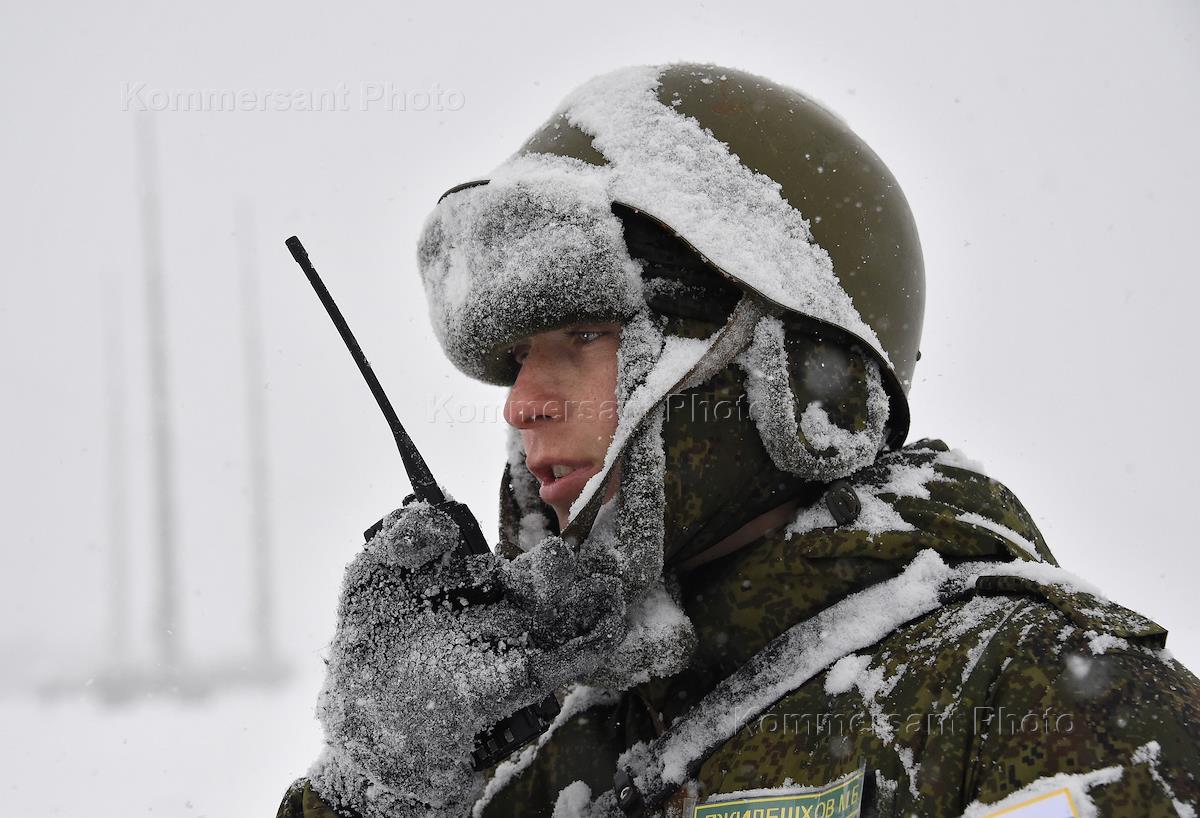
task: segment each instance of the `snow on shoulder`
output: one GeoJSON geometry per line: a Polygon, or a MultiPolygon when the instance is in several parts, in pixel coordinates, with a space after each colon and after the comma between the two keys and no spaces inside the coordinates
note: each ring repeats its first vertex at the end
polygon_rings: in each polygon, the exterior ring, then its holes
{"type": "MultiPolygon", "coordinates": [[[[948,480],[934,468],[940,466],[964,468],[983,474],[982,466],[966,458],[955,450],[937,453],[929,462],[914,463],[902,458],[899,452],[882,456],[878,462],[886,467],[885,477],[878,481],[854,481],[854,490],[862,507],[856,519],[846,526],[847,530],[863,531],[872,536],[890,532],[915,531],[914,526],[902,518],[893,505],[894,499],[907,498],[930,499],[929,484],[948,480]]],[[[825,503],[817,503],[800,511],[786,529],[789,538],[819,529],[839,527],[825,503]]],[[[1039,559],[1034,551],[1031,558],[1039,559]]]]}

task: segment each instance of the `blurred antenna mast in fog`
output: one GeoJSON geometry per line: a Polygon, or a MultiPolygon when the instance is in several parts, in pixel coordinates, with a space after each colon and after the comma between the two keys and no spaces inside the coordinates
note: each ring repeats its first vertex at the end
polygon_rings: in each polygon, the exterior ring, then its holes
{"type": "MultiPolygon", "coordinates": [[[[142,115],[135,123],[135,146],[145,302],[151,470],[150,490],[154,493],[154,524],[151,529],[152,573],[149,580],[152,607],[150,628],[154,666],[147,668],[132,657],[130,603],[131,599],[129,534],[126,519],[128,442],[124,431],[125,403],[120,309],[117,284],[105,288],[106,350],[108,358],[107,399],[107,432],[109,451],[109,524],[110,574],[108,655],[102,660],[100,670],[85,683],[108,703],[126,702],[140,694],[179,693],[182,679],[179,643],[177,554],[172,427],[169,395],[163,264],[156,141],[151,117],[142,115]]],[[[57,679],[41,685],[42,695],[55,696],[77,688],[71,679],[57,679]]]]}
{"type": "Polygon", "coordinates": [[[125,425],[126,408],[125,401],[124,345],[122,341],[121,276],[113,274],[110,282],[102,282],[105,365],[107,468],[109,571],[108,664],[117,674],[130,663],[129,561],[127,503],[128,476],[125,425]]]}
{"type": "Polygon", "coordinates": [[[144,116],[139,119],[136,131],[143,247],[143,266],[147,319],[151,436],[155,506],[154,546],[156,550],[152,633],[162,672],[171,677],[177,670],[180,658],[179,654],[176,568],[177,556],[172,447],[172,430],[169,395],[162,244],[158,187],[157,148],[152,118],[144,116]]]}
{"type": "Polygon", "coordinates": [[[243,199],[235,205],[235,229],[238,251],[238,273],[241,289],[241,315],[250,477],[250,521],[252,572],[251,630],[255,649],[253,665],[267,678],[283,672],[276,647],[271,586],[271,568],[272,534],[269,515],[270,499],[269,473],[267,468],[266,423],[263,391],[265,387],[260,317],[259,278],[254,242],[255,230],[253,208],[243,199]]]}
{"type": "MultiPolygon", "coordinates": [[[[116,284],[105,289],[108,418],[110,578],[108,651],[98,672],[84,684],[109,704],[126,704],[138,698],[162,695],[199,697],[236,685],[277,685],[289,674],[276,643],[271,565],[272,537],[267,459],[263,353],[258,267],[255,259],[253,214],[249,205],[239,202],[234,215],[238,259],[250,477],[249,515],[251,596],[248,630],[252,643],[225,660],[197,663],[184,656],[180,630],[177,526],[166,310],[164,263],[155,134],[149,116],[136,122],[136,138],[146,324],[151,473],[154,513],[151,540],[150,602],[151,664],[135,659],[130,634],[132,589],[126,513],[128,481],[121,318],[116,284]]],[[[40,686],[42,694],[51,696],[79,690],[81,679],[58,679],[40,686]]]]}

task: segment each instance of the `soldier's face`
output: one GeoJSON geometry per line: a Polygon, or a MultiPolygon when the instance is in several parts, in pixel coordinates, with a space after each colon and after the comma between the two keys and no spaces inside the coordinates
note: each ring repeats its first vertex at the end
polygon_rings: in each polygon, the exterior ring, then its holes
{"type": "MultiPolygon", "coordinates": [[[[504,406],[504,419],[521,432],[528,469],[541,483],[540,496],[555,512],[561,528],[567,525],[569,508],[591,476],[600,471],[617,425],[615,394],[620,325],[615,323],[579,324],[540,333],[520,341],[511,351],[521,367],[504,406]]],[[[615,478],[609,483],[608,500],[619,485],[615,478]]]]}

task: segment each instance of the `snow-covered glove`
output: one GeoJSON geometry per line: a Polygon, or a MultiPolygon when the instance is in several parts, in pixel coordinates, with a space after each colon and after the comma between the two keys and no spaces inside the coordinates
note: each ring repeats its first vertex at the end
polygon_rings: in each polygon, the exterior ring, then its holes
{"type": "Polygon", "coordinates": [[[316,790],[335,808],[352,808],[365,818],[466,815],[483,780],[473,772],[470,758],[475,735],[560,686],[592,671],[625,635],[625,607],[617,580],[579,565],[572,550],[555,537],[508,563],[490,554],[472,555],[459,545],[458,527],[447,515],[426,503],[414,502],[392,513],[346,570],[324,684],[316,712],[325,729],[326,746],[308,774],[316,790]]]}

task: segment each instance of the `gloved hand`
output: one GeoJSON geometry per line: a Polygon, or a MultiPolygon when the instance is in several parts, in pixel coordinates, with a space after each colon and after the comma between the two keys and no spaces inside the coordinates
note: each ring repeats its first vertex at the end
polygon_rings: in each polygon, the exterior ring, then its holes
{"type": "Polygon", "coordinates": [[[335,808],[351,808],[367,818],[419,815],[457,816],[466,814],[482,782],[469,761],[475,734],[568,682],[592,671],[625,635],[625,608],[618,580],[579,564],[572,550],[555,537],[508,563],[490,554],[472,555],[459,546],[458,528],[447,515],[425,503],[413,502],[387,516],[380,529],[347,567],[339,603],[337,627],[317,708],[326,736],[326,747],[308,774],[316,790],[335,808]]]}

